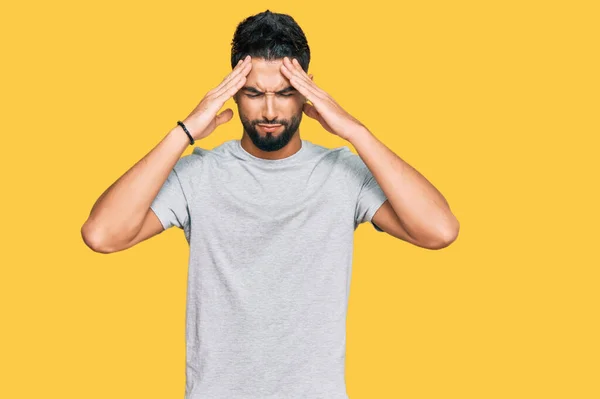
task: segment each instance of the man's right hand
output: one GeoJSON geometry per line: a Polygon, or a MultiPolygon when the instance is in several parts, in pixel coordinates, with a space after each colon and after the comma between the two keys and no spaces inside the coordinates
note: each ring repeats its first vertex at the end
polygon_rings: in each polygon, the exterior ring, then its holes
{"type": "Polygon", "coordinates": [[[223,80],[217,87],[208,92],[200,102],[183,122],[194,139],[198,140],[206,137],[212,133],[216,127],[227,122],[233,118],[233,111],[229,108],[218,115],[217,114],[227,100],[237,93],[246,81],[246,77],[252,67],[251,57],[248,56],[244,59],[239,61],[235,68],[223,80]]]}

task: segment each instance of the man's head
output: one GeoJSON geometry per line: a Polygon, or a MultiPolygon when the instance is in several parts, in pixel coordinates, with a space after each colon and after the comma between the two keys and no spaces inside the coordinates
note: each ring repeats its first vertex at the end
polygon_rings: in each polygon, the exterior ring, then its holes
{"type": "Polygon", "coordinates": [[[267,11],[247,18],[237,26],[232,42],[231,61],[232,69],[236,66],[237,62],[248,55],[252,56],[252,68],[246,79],[244,87],[239,90],[234,97],[244,129],[256,147],[263,151],[276,151],[286,146],[296,133],[302,118],[302,109],[306,99],[291,84],[280,70],[284,57],[296,58],[304,70],[308,70],[310,59],[310,50],[303,32],[291,16],[267,11]],[[265,130],[260,124],[280,125],[274,131],[265,130]]]}

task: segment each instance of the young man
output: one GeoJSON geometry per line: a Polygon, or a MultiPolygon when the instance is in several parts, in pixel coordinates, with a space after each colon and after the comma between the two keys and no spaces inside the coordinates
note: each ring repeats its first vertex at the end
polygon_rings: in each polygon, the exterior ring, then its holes
{"type": "Polygon", "coordinates": [[[380,142],[360,122],[346,112],[306,74],[311,54],[304,33],[290,16],[266,11],[240,22],[234,34],[231,63],[234,70],[200,102],[190,115],[100,197],[81,231],[85,242],[95,251],[106,253],[124,250],[173,226],[183,229],[190,248],[186,320],[186,399],[290,399],[311,398],[346,399],[345,374],[346,315],[351,272],[354,230],[368,220],[378,230],[423,248],[440,249],[452,243],[458,232],[458,224],[441,194],[429,182],[380,142]],[[209,135],[220,125],[232,119],[232,109],[216,114],[230,97],[234,97],[243,128],[242,140],[230,140],[209,151],[196,146],[190,155],[180,157],[188,145],[209,135]],[[329,149],[300,138],[299,126],[304,113],[320,122],[325,131],[344,138],[356,147],[359,155],[353,154],[347,146],[329,149]]]}

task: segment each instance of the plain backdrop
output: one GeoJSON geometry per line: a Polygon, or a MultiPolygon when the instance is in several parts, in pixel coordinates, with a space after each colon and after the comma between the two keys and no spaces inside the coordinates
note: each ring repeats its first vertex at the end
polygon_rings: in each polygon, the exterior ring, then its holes
{"type": "MultiPolygon", "coordinates": [[[[148,152],[230,72],[230,45],[236,25],[248,16],[267,10],[291,14],[306,33],[312,54],[309,71],[318,85],[441,191],[462,225],[458,240],[438,252],[416,247],[361,224],[356,233],[348,317],[346,382],[351,399],[600,398],[598,261],[598,153],[599,114],[598,11],[591,1],[457,1],[336,3],[310,0],[292,3],[256,1],[200,2],[116,2],[39,1],[3,4],[0,14],[2,45],[1,79],[2,247],[0,254],[0,398],[33,398],[183,398],[185,361],[184,327],[188,249],[182,230],[174,228],[123,252],[105,255],[92,252],[83,242],[79,231],[99,195],[148,152]]],[[[234,119],[195,145],[209,149],[243,134],[234,100],[227,101],[234,119]]],[[[304,115],[300,137],[327,147],[352,146],[304,115]]]]}

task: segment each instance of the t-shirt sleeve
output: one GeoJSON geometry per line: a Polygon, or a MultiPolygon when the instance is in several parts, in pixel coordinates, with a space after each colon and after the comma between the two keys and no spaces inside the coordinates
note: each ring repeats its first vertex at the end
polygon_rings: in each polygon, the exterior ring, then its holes
{"type": "Polygon", "coordinates": [[[371,172],[366,165],[358,155],[354,155],[355,159],[356,169],[355,174],[356,178],[355,183],[359,185],[359,191],[356,204],[355,213],[355,230],[361,223],[370,222],[377,231],[384,232],[376,224],[372,222],[372,217],[388,198],[381,188],[371,172]]]}
{"type": "Polygon", "coordinates": [[[173,167],[150,207],[156,215],[165,229],[175,226],[181,229],[187,229],[190,219],[188,203],[179,178],[177,173],[173,167]]]}

